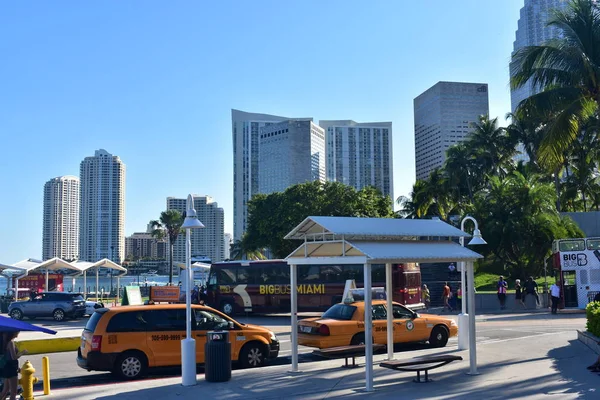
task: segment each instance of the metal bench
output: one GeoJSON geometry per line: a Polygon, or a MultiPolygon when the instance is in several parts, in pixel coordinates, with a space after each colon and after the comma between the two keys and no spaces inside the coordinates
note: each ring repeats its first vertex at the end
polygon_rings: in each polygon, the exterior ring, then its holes
{"type": "MultiPolygon", "coordinates": [[[[332,359],[341,358],[345,358],[345,365],[341,366],[344,368],[353,368],[357,366],[355,362],[355,357],[361,356],[365,356],[365,345],[350,345],[348,346],[342,346],[323,349],[313,351],[313,354],[326,358],[332,359]],[[349,365],[348,360],[352,358],[352,365],[349,365]]],[[[373,352],[385,349],[386,346],[381,344],[373,344],[373,352]]]]}
{"type": "Polygon", "coordinates": [[[420,383],[424,383],[432,381],[428,377],[428,372],[429,370],[441,367],[454,361],[459,361],[464,359],[461,356],[445,355],[439,356],[427,356],[414,358],[412,361],[404,361],[400,360],[396,361],[388,361],[378,364],[382,367],[399,371],[412,372],[417,372],[417,377],[413,382],[420,383]],[[425,372],[424,380],[421,379],[421,371],[425,372]]]}

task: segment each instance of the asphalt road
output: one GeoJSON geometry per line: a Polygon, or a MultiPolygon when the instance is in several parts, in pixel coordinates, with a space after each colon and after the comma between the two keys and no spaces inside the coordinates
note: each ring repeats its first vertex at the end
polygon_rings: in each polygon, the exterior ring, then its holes
{"type": "MultiPolygon", "coordinates": [[[[560,332],[573,331],[585,328],[585,316],[581,314],[569,315],[531,314],[527,315],[501,315],[477,316],[477,341],[479,346],[488,343],[506,342],[507,347],[514,340],[533,338],[540,335],[551,335],[560,332]]],[[[55,388],[61,388],[111,383],[116,381],[110,373],[102,372],[89,372],[79,368],[76,363],[76,352],[50,354],[51,385],[55,388]]],[[[291,351],[289,317],[262,317],[237,318],[241,322],[251,323],[268,327],[276,333],[281,343],[280,357],[270,362],[271,365],[276,364],[282,365],[291,363],[291,351]]],[[[179,375],[182,371],[178,368],[151,370],[148,379],[179,375]]],[[[314,349],[300,346],[299,362],[319,361],[319,358],[311,354],[314,349]]],[[[395,352],[409,352],[413,350],[422,349],[428,346],[423,344],[395,345],[395,352]]],[[[29,359],[37,370],[36,375],[41,378],[41,356],[23,356],[22,361],[29,359]]],[[[447,346],[456,346],[458,338],[451,338],[447,346]]],[[[199,368],[197,373],[203,373],[203,369],[199,368]]],[[[41,390],[41,382],[37,387],[41,390]]]]}

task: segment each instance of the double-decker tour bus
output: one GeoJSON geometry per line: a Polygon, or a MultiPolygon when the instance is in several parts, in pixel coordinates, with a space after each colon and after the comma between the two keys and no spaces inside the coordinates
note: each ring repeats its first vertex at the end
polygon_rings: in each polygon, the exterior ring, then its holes
{"type": "Polygon", "coordinates": [[[560,308],[585,308],[588,303],[592,301],[595,296],[600,290],[600,238],[594,237],[592,238],[562,239],[553,241],[552,250],[552,255],[550,258],[550,264],[553,269],[556,280],[561,290],[561,295],[560,308]]]}
{"type": "MultiPolygon", "coordinates": [[[[263,261],[239,261],[215,263],[211,265],[207,288],[207,304],[228,314],[248,312],[269,313],[286,313],[290,311],[290,268],[285,260],[265,260],[263,261]]],[[[342,265],[297,265],[298,283],[298,311],[325,311],[334,304],[341,302],[346,280],[354,280],[358,288],[362,286],[364,278],[363,265],[357,264],[346,264],[342,265]]],[[[414,309],[424,308],[421,298],[421,276],[418,264],[411,263],[399,265],[394,264],[392,268],[393,300],[414,309]]],[[[385,264],[373,264],[372,269],[372,286],[385,286],[385,264]]]]}

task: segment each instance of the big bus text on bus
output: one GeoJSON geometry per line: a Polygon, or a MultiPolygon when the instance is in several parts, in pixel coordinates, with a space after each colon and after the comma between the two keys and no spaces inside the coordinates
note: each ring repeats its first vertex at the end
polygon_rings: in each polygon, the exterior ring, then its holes
{"type": "Polygon", "coordinates": [[[553,269],[557,284],[560,288],[560,308],[585,308],[588,303],[593,300],[595,296],[600,290],[600,237],[588,238],[562,239],[553,241],[550,264],[553,269]]]}
{"type": "MultiPolygon", "coordinates": [[[[241,261],[216,263],[212,264],[207,286],[207,304],[228,314],[250,312],[267,313],[290,312],[290,268],[285,260],[266,260],[264,261],[241,261]]],[[[334,304],[341,302],[346,280],[354,280],[358,288],[362,287],[364,275],[362,264],[345,264],[343,265],[297,265],[298,283],[298,311],[325,311],[334,304]]],[[[421,298],[421,276],[418,264],[409,263],[407,264],[393,264],[392,270],[393,300],[414,309],[424,308],[421,298]]],[[[385,264],[372,264],[372,286],[385,286],[385,264]]]]}

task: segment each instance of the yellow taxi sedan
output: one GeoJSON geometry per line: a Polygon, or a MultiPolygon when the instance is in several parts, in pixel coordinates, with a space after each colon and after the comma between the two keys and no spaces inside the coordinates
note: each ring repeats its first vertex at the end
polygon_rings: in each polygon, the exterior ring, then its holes
{"type": "MultiPolygon", "coordinates": [[[[336,304],[327,310],[321,317],[304,319],[298,322],[298,337],[300,345],[322,349],[340,346],[365,344],[364,321],[364,302],[360,301],[347,304],[343,303],[336,304]]],[[[457,336],[458,328],[454,320],[434,315],[419,314],[397,303],[393,303],[393,317],[394,343],[428,342],[435,347],[443,347],[447,344],[449,337],[457,336]]],[[[385,300],[375,300],[372,302],[373,342],[379,344],[387,344],[387,306],[385,300]]]]}

